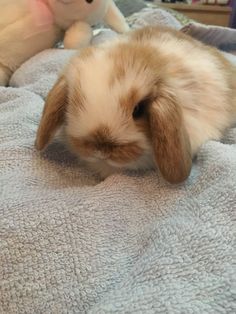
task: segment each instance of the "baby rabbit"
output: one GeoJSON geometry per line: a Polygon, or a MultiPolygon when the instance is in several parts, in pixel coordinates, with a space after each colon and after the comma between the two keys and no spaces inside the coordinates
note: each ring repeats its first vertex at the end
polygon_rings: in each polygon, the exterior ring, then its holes
{"type": "Polygon", "coordinates": [[[148,169],[156,167],[169,183],[178,183],[184,181],[190,174],[193,157],[204,142],[211,139],[218,140],[222,137],[224,131],[236,122],[236,69],[214,48],[209,47],[180,32],[168,28],[146,27],[123,36],[112,42],[96,47],[88,47],[80,54],[73,57],[48,95],[37,134],[36,145],[38,150],[44,149],[52,139],[58,129],[62,129],[69,147],[83,160],[103,177],[123,169],[148,169]]]}

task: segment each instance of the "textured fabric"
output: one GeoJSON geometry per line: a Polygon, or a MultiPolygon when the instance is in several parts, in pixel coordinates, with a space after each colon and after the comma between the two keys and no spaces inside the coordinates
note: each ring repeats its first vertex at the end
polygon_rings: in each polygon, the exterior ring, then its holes
{"type": "Polygon", "coordinates": [[[34,148],[35,134],[45,98],[63,65],[67,62],[73,51],[52,49],[43,52],[28,61],[14,74],[9,88],[0,87],[0,314],[12,314],[111,313],[187,313],[214,313],[232,314],[236,312],[235,224],[236,196],[236,128],[229,130],[221,143],[213,141],[206,143],[199,152],[188,181],[178,186],[173,186],[164,182],[157,172],[133,173],[112,176],[101,182],[90,172],[84,169],[74,157],[56,141],[51,145],[43,155],[39,155],[34,148]]]}
{"type": "Polygon", "coordinates": [[[147,2],[148,6],[148,7],[153,8],[158,8],[162,10],[169,13],[175,18],[176,18],[181,25],[185,25],[189,23],[194,21],[194,20],[189,18],[189,17],[184,14],[180,13],[180,12],[173,9],[167,8],[166,8],[163,10],[163,6],[162,5],[155,2],[147,2]]]}
{"type": "Polygon", "coordinates": [[[234,29],[224,27],[208,25],[205,25],[197,23],[189,23],[189,24],[183,27],[182,31],[195,38],[200,40],[205,43],[215,46],[222,50],[227,51],[236,51],[236,30],[234,29]]]}
{"type": "Polygon", "coordinates": [[[117,0],[113,1],[115,2],[117,6],[123,14],[125,17],[129,16],[134,13],[139,11],[144,8],[147,7],[148,4],[146,3],[142,0],[134,0],[130,1],[124,0],[117,0]]]}
{"type": "Polygon", "coordinates": [[[134,29],[146,26],[151,24],[152,25],[156,25],[171,26],[177,29],[181,29],[182,25],[172,14],[168,12],[158,8],[145,8],[138,12],[133,14],[129,17],[127,19],[128,22],[131,26],[134,29]]]}

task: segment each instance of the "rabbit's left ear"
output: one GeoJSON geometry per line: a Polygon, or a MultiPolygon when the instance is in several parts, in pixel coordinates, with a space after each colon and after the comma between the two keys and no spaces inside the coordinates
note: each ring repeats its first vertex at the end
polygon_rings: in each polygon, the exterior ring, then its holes
{"type": "Polygon", "coordinates": [[[149,120],[152,146],[156,163],[161,173],[166,180],[171,183],[179,183],[185,180],[190,174],[192,163],[192,158],[191,147],[188,134],[185,128],[181,108],[174,98],[171,96],[169,97],[161,97],[155,100],[151,105],[149,109],[149,120]]]}

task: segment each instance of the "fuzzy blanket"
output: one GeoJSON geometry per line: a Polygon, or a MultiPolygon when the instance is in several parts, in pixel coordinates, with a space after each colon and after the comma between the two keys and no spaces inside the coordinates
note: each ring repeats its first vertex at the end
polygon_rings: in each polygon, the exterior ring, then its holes
{"type": "MultiPolygon", "coordinates": [[[[235,223],[236,199],[236,127],[229,130],[222,142],[210,141],[203,146],[193,167],[191,175],[184,184],[172,186],[164,182],[157,172],[127,173],[112,176],[101,182],[91,173],[84,169],[74,157],[65,148],[55,141],[41,157],[34,149],[35,134],[45,98],[61,69],[73,52],[60,49],[52,49],[41,53],[27,62],[13,75],[10,88],[0,88],[0,314],[15,314],[114,313],[186,313],[220,313],[225,314],[236,313],[235,223]]],[[[101,41],[101,33],[94,40],[101,41]]]]}

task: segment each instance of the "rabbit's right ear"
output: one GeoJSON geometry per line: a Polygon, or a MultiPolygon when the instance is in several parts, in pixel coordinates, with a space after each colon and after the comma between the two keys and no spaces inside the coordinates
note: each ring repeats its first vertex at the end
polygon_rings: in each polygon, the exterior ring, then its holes
{"type": "Polygon", "coordinates": [[[192,157],[190,140],[184,125],[183,116],[181,109],[174,97],[166,95],[166,97],[161,97],[152,103],[150,107],[149,119],[151,135],[151,139],[155,160],[161,173],[166,180],[171,183],[179,183],[185,180],[190,174],[192,163],[192,157]]]}
{"type": "Polygon", "coordinates": [[[38,150],[43,150],[49,143],[55,134],[59,127],[63,124],[64,120],[67,102],[67,86],[65,77],[61,76],[57,81],[49,93],[47,97],[42,116],[37,133],[35,145],[38,150]]]}

